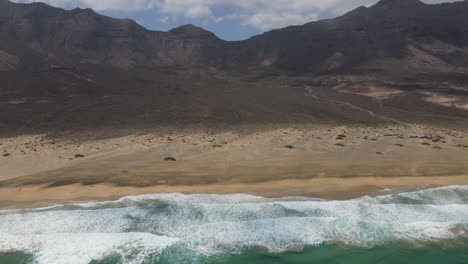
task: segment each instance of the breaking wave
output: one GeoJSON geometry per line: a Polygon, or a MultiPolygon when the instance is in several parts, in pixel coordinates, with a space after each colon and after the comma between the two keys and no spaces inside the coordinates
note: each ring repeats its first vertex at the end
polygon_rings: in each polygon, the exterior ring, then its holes
{"type": "Polygon", "coordinates": [[[417,248],[457,241],[465,241],[468,237],[468,186],[452,186],[440,188],[388,194],[345,201],[334,201],[297,197],[270,199],[248,195],[199,195],[161,194],[132,196],[109,202],[96,202],[55,205],[44,208],[0,211],[0,264],[8,258],[11,264],[20,263],[55,264],[61,263],[78,264],[101,263],[227,263],[226,258],[242,255],[252,251],[256,254],[282,254],[288,252],[304,252],[308,249],[326,247],[373,249],[397,243],[405,243],[417,248]]]}

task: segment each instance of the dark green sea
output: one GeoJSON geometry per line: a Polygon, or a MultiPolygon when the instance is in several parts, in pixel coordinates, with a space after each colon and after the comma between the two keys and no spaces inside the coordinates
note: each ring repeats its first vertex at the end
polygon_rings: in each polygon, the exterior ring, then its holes
{"type": "Polygon", "coordinates": [[[174,264],[193,263],[232,264],[266,263],[270,264],[335,263],[468,263],[468,186],[452,186],[433,189],[409,190],[388,190],[377,195],[344,201],[334,201],[300,197],[269,199],[247,195],[200,195],[160,194],[126,197],[116,201],[60,204],[43,208],[0,211],[0,264],[34,263],[41,264],[110,264],[118,263],[131,264],[167,263],[174,264]]]}

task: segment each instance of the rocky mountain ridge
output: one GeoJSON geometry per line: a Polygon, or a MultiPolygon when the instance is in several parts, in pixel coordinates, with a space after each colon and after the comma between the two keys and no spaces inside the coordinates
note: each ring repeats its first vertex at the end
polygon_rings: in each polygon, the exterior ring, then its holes
{"type": "Polygon", "coordinates": [[[446,72],[465,70],[468,65],[468,2],[464,1],[447,4],[429,5],[417,0],[382,0],[370,8],[360,7],[340,17],[271,31],[246,40],[229,42],[221,40],[212,33],[192,25],[187,25],[165,32],[147,30],[133,21],[126,19],[116,19],[100,15],[89,9],[62,10],[41,3],[25,4],[16,4],[4,0],[0,2],[0,51],[21,58],[20,68],[36,67],[46,64],[59,64],[77,67],[88,64],[105,65],[121,69],[182,66],[187,67],[214,67],[221,70],[235,70],[242,71],[268,68],[290,72],[326,73],[357,70],[391,71],[399,67],[388,65],[388,61],[401,60],[399,64],[408,64],[409,59],[415,60],[413,70],[417,71],[426,64],[425,71],[446,72]]]}

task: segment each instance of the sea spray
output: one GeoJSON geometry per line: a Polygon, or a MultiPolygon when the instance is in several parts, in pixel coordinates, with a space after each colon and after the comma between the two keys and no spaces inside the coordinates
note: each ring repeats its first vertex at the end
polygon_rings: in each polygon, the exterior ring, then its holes
{"type": "Polygon", "coordinates": [[[407,252],[428,250],[427,254],[446,255],[454,258],[452,263],[463,263],[467,255],[466,242],[468,227],[468,186],[452,186],[440,188],[388,194],[372,197],[368,196],[348,201],[332,201],[299,197],[269,199],[248,195],[199,195],[161,194],[133,196],[109,202],[96,202],[55,205],[44,208],[0,211],[0,263],[7,260],[13,264],[20,263],[54,264],[59,263],[81,264],[96,263],[226,263],[262,263],[310,263],[306,261],[329,257],[337,257],[345,251],[354,252],[370,252],[391,252],[400,249],[407,252]],[[450,249],[457,253],[449,253],[450,249]]]}

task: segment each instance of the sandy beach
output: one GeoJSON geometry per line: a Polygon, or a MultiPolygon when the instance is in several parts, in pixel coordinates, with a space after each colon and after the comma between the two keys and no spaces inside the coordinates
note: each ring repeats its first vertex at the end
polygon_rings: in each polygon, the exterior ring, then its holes
{"type": "Polygon", "coordinates": [[[56,187],[46,188],[39,186],[1,188],[0,199],[0,208],[14,208],[44,206],[54,203],[77,201],[111,201],[127,196],[157,193],[210,194],[231,194],[244,193],[269,198],[278,198],[295,196],[306,197],[313,197],[331,200],[347,200],[369,195],[376,195],[389,189],[406,190],[456,185],[468,185],[468,175],[454,176],[414,177],[368,177],[346,178],[329,178],[298,180],[288,180],[265,182],[253,184],[235,184],[189,185],[170,186],[164,185],[145,187],[126,187],[107,184],[101,184],[85,186],[78,184],[56,187]]]}
{"type": "Polygon", "coordinates": [[[0,207],[12,207],[47,202],[95,200],[112,200],[125,196],[152,193],[217,193],[221,194],[244,193],[267,197],[304,196],[332,199],[350,199],[377,192],[389,188],[406,188],[426,186],[468,185],[468,141],[465,132],[421,126],[345,127],[307,126],[301,125],[286,128],[270,127],[259,128],[243,127],[229,132],[191,129],[175,130],[168,129],[108,138],[99,138],[93,133],[58,138],[42,135],[35,135],[1,139],[0,176],[0,207]]]}

